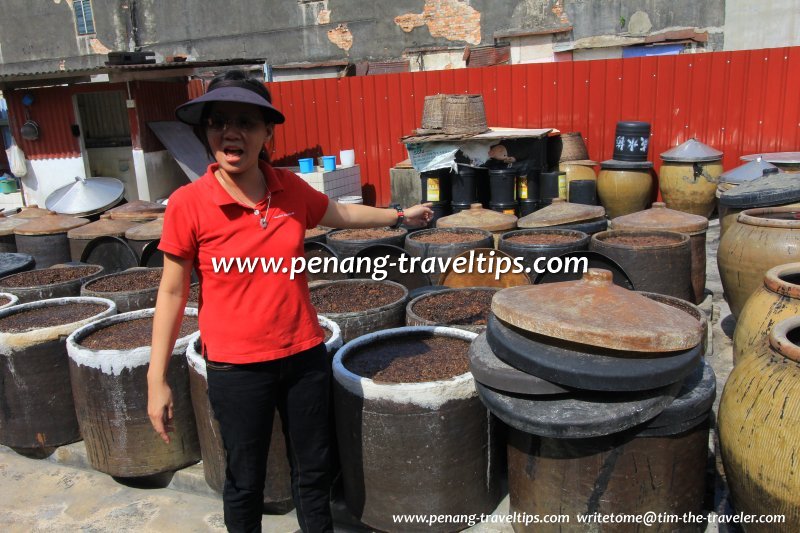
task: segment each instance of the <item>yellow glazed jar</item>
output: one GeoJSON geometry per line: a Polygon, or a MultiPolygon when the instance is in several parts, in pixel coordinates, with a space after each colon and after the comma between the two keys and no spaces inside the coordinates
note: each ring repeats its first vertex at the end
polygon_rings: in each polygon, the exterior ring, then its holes
{"type": "Polygon", "coordinates": [[[748,524],[747,532],[800,532],[800,469],[796,463],[800,454],[800,404],[797,400],[800,395],[800,347],[796,344],[800,335],[800,317],[792,317],[776,324],[768,339],[764,339],[743,356],[728,378],[720,402],[718,421],[721,453],[727,478],[736,511],[754,515],[783,514],[786,522],[780,524],[748,524]]]}
{"type": "Polygon", "coordinates": [[[659,169],[659,184],[662,196],[668,208],[706,217],[710,217],[716,205],[716,194],[719,177],[723,171],[722,161],[700,162],[669,162],[665,161],[659,169]]]}
{"type": "Polygon", "coordinates": [[[567,161],[559,163],[559,170],[565,172],[566,172],[566,200],[569,201],[569,182],[576,180],[597,180],[597,176],[593,167],[597,164],[593,161],[577,162],[571,161],[567,161]]]}
{"type": "Polygon", "coordinates": [[[614,218],[647,209],[653,200],[654,186],[651,162],[640,163],[612,162],[607,161],[602,163],[601,168],[597,181],[597,191],[599,200],[609,218],[614,218]]]}
{"type": "Polygon", "coordinates": [[[744,354],[750,353],[754,347],[768,337],[774,324],[793,316],[800,316],[800,263],[790,263],[772,268],[765,275],[763,285],[754,292],[747,301],[736,323],[733,339],[733,361],[736,365],[744,354]]]}

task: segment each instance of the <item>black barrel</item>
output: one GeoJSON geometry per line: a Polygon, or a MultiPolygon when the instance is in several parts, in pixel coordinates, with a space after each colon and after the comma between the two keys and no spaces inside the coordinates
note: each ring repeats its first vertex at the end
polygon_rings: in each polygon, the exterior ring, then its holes
{"type": "Polygon", "coordinates": [[[570,203],[575,203],[589,205],[597,205],[597,184],[596,180],[574,180],[568,183],[569,191],[568,195],[570,203]]]}
{"type": "Polygon", "coordinates": [[[503,169],[493,169],[488,171],[489,177],[490,193],[491,203],[497,205],[504,205],[516,203],[516,190],[517,186],[516,181],[519,171],[514,168],[507,168],[503,169]]]}
{"type": "Polygon", "coordinates": [[[496,204],[492,202],[489,206],[491,210],[505,214],[516,215],[517,213],[518,204],[516,202],[504,204],[496,204]]]}
{"type": "Polygon", "coordinates": [[[521,173],[520,174],[517,181],[517,198],[521,201],[525,200],[536,201],[539,199],[539,186],[542,169],[539,167],[532,167],[521,173]]]}
{"type": "Polygon", "coordinates": [[[451,198],[454,205],[470,207],[468,206],[477,201],[477,183],[479,179],[486,179],[487,170],[484,168],[480,168],[459,164],[458,171],[452,178],[452,191],[451,198]]]}
{"type": "Polygon", "coordinates": [[[555,171],[551,172],[543,172],[540,174],[539,195],[540,204],[545,205],[549,205],[553,199],[559,197],[559,171],[555,171]]]}
{"type": "MultiPolygon", "coordinates": [[[[448,216],[453,212],[450,204],[446,204],[440,203],[438,204],[434,203],[431,207],[433,214],[431,219],[428,224],[428,227],[435,227],[438,219],[448,216]]],[[[469,206],[459,206],[459,210],[469,209],[469,206]]]]}
{"type": "Polygon", "coordinates": [[[535,211],[539,208],[539,204],[538,200],[520,200],[519,205],[519,217],[523,217],[535,211]]]}
{"type": "Polygon", "coordinates": [[[33,302],[51,298],[76,297],[80,295],[81,286],[88,281],[106,273],[101,265],[78,265],[74,266],[57,267],[53,269],[41,269],[26,271],[0,278],[0,288],[3,292],[7,292],[16,295],[19,299],[19,303],[33,302]]]}
{"type": "Polygon", "coordinates": [[[31,255],[19,253],[0,253],[0,278],[13,274],[30,270],[34,268],[35,264],[35,260],[31,255]]]}
{"type": "MultiPolygon", "coordinates": [[[[453,258],[468,250],[483,248],[492,248],[494,241],[490,231],[473,228],[436,228],[417,232],[405,240],[405,249],[412,257],[420,257],[424,260],[431,257],[436,258],[453,258]],[[439,234],[445,234],[447,242],[424,242],[439,234]]],[[[443,271],[438,264],[428,274],[432,284],[437,283],[443,271]]]]}
{"type": "Polygon", "coordinates": [[[636,121],[622,121],[617,123],[613,156],[614,160],[622,161],[641,162],[648,161],[649,142],[651,127],[649,123],[636,121]]]}
{"type": "Polygon", "coordinates": [[[347,232],[370,231],[372,230],[338,230],[330,232],[326,236],[326,243],[336,254],[340,258],[353,257],[360,251],[368,246],[379,244],[387,244],[402,247],[407,234],[407,230],[400,228],[384,228],[380,229],[375,229],[376,237],[360,237],[355,233],[349,233],[347,232]],[[349,236],[354,234],[354,238],[349,236]],[[376,235],[380,232],[380,236],[376,235]]]}
{"type": "MultiPolygon", "coordinates": [[[[523,229],[504,233],[499,240],[498,249],[514,257],[521,257],[523,264],[533,272],[536,259],[543,258],[547,259],[559,256],[565,253],[587,249],[590,241],[590,235],[579,231],[558,229],[523,229]],[[523,242],[527,239],[533,242],[523,242]]],[[[539,270],[543,270],[545,265],[539,264],[539,270]]]]}

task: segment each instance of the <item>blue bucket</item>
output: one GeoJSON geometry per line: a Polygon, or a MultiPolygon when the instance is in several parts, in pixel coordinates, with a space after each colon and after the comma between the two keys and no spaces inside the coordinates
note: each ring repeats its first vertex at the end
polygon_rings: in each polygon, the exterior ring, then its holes
{"type": "Polygon", "coordinates": [[[304,158],[299,159],[300,173],[310,173],[314,172],[314,162],[313,158],[304,158]]]}
{"type": "Polygon", "coordinates": [[[323,167],[325,171],[332,171],[336,170],[336,156],[323,156],[323,167]]]}

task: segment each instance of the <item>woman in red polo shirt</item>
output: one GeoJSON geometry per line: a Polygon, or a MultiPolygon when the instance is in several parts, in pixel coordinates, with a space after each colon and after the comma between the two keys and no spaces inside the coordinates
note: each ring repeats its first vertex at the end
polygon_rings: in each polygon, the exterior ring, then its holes
{"type": "Polygon", "coordinates": [[[284,123],[284,116],[273,106],[266,87],[237,70],[213,79],[206,94],[176,109],[178,119],[193,126],[215,161],[198,181],[177,190],[170,197],[159,248],[164,252],[164,269],[156,306],[148,381],[148,412],[155,429],[168,444],[167,428],[172,417],[172,393],[165,379],[168,360],[178,333],[188,295],[191,271],[197,269],[201,287],[199,323],[208,373],[209,398],[220,427],[227,457],[226,479],[223,494],[225,523],[230,531],[260,531],[266,461],[275,407],[282,419],[292,473],[292,493],[302,531],[333,531],[329,505],[330,475],[329,385],[330,368],[315,310],[311,304],[305,275],[292,278],[286,270],[263,272],[260,262],[255,270],[219,269],[220,260],[280,261],[289,268],[293,258],[303,257],[305,229],[320,225],[341,228],[362,228],[394,225],[403,220],[412,225],[423,225],[432,217],[432,210],[419,204],[404,212],[331,202],[291,172],[269,166],[263,146],[272,138],[275,124],[284,123]]]}

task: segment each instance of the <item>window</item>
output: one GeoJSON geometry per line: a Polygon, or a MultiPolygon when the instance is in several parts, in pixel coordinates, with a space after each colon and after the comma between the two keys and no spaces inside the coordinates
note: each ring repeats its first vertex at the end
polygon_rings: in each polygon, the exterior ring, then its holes
{"type": "Polygon", "coordinates": [[[73,0],[73,6],[75,13],[77,29],[78,35],[94,34],[95,32],[91,2],[90,0],[73,0]]]}

